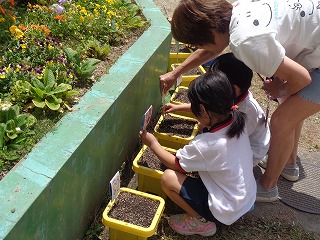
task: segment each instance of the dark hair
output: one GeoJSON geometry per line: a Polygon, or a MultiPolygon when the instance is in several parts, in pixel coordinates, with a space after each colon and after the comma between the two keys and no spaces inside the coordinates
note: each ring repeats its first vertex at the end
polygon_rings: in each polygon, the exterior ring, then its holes
{"type": "Polygon", "coordinates": [[[234,104],[236,95],[233,87],[224,73],[220,71],[216,71],[214,72],[208,72],[200,76],[193,80],[189,86],[188,95],[189,100],[191,104],[191,110],[195,116],[201,116],[201,111],[200,104],[202,104],[208,113],[215,113],[221,115],[229,115],[233,110],[233,121],[226,135],[231,138],[235,136],[239,137],[244,130],[245,124],[245,114],[237,110],[238,109],[231,110],[231,108],[234,104]]]}
{"type": "Polygon", "coordinates": [[[253,74],[252,70],[248,67],[241,61],[236,58],[233,53],[225,53],[227,54],[223,54],[216,58],[210,67],[211,71],[214,71],[219,70],[226,74],[226,75],[231,83],[231,84],[236,85],[241,89],[241,93],[247,92],[251,85],[253,74]]]}
{"type": "Polygon", "coordinates": [[[181,0],[177,6],[174,11],[172,18],[171,24],[171,28],[172,34],[174,39],[180,42],[193,45],[199,45],[201,46],[210,43],[215,45],[214,32],[224,33],[228,33],[232,12],[232,5],[226,0],[181,0]]]}

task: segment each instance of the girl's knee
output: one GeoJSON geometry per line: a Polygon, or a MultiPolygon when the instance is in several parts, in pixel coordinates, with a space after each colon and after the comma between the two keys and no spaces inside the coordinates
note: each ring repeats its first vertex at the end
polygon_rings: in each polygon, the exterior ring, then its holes
{"type": "Polygon", "coordinates": [[[170,169],[166,169],[163,174],[161,178],[161,182],[162,188],[168,188],[174,184],[177,180],[176,172],[175,171],[170,169]]]}

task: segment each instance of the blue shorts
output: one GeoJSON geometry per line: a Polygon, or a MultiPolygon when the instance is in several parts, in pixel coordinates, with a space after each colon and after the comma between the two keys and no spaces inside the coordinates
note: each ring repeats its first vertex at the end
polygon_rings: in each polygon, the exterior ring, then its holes
{"type": "Polygon", "coordinates": [[[208,203],[208,192],[202,181],[200,177],[197,178],[187,177],[183,183],[180,191],[180,195],[197,213],[207,220],[212,222],[219,223],[219,222],[212,214],[209,208],[208,203]]]}
{"type": "Polygon", "coordinates": [[[315,69],[311,72],[310,73],[312,80],[312,82],[304,88],[299,91],[298,94],[300,97],[306,101],[314,103],[320,104],[320,69],[318,68],[316,69],[315,69]]]}

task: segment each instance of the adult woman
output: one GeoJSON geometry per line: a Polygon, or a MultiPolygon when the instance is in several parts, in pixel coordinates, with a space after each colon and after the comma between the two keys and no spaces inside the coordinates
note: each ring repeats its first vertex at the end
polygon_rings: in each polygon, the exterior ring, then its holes
{"type": "Polygon", "coordinates": [[[257,201],[275,201],[278,197],[277,181],[287,163],[295,166],[299,139],[303,120],[316,113],[320,110],[320,28],[320,14],[317,8],[318,2],[313,0],[296,2],[297,1],[267,0],[254,1],[248,0],[240,0],[232,5],[224,0],[207,1],[203,0],[181,0],[173,14],[171,25],[173,37],[180,42],[195,45],[198,49],[175,70],[159,77],[162,88],[166,91],[173,85],[177,77],[187,71],[217,56],[229,45],[234,55],[254,71],[273,79],[265,82],[263,88],[271,98],[279,98],[281,103],[271,117],[271,137],[267,167],[265,173],[257,183],[257,201]]]}

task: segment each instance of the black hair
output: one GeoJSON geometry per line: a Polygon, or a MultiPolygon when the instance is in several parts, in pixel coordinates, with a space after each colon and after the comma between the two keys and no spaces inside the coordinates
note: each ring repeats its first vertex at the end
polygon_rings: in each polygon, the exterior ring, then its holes
{"type": "Polygon", "coordinates": [[[214,71],[219,70],[226,74],[226,75],[231,83],[231,84],[236,85],[240,88],[241,92],[242,93],[243,93],[247,92],[251,85],[252,77],[253,79],[253,74],[252,70],[248,67],[241,61],[236,58],[233,53],[225,53],[227,54],[223,54],[216,58],[210,67],[211,71],[214,71]]]}
{"type": "Polygon", "coordinates": [[[195,116],[201,116],[201,109],[200,104],[202,104],[208,113],[215,113],[221,115],[227,115],[233,113],[233,121],[226,135],[231,138],[235,136],[239,137],[244,130],[245,124],[245,114],[236,109],[232,110],[230,109],[234,104],[236,95],[235,94],[234,88],[226,76],[223,72],[217,70],[213,72],[208,72],[200,76],[193,80],[189,86],[188,95],[189,100],[191,104],[191,110],[195,116]]]}

